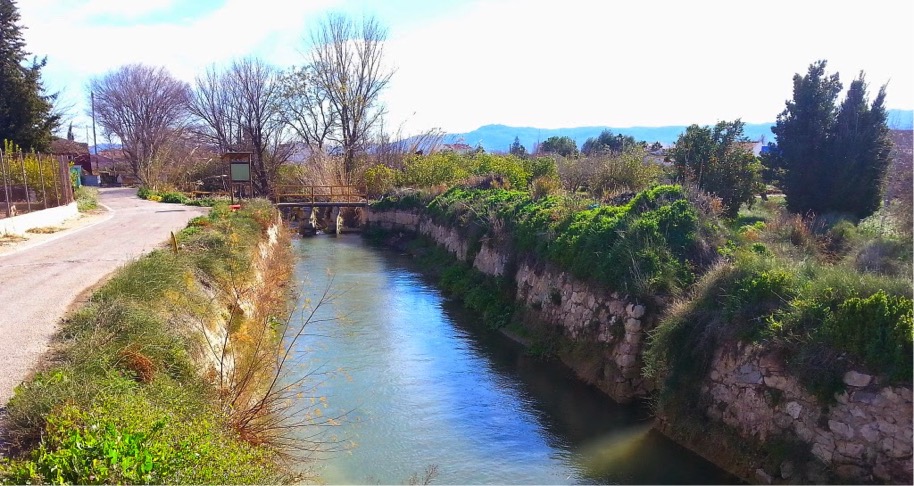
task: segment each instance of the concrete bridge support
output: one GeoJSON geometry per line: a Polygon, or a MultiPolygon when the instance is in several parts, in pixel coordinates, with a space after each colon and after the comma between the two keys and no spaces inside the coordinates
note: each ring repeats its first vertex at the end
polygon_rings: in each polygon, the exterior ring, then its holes
{"type": "Polygon", "coordinates": [[[302,207],[296,208],[299,213],[297,215],[299,223],[299,233],[304,236],[309,235],[314,235],[316,231],[316,215],[312,207],[302,207]]]}
{"type": "Polygon", "coordinates": [[[343,220],[341,214],[340,207],[334,206],[331,210],[331,216],[330,220],[335,230],[335,234],[338,235],[342,233],[343,224],[343,220]]]}

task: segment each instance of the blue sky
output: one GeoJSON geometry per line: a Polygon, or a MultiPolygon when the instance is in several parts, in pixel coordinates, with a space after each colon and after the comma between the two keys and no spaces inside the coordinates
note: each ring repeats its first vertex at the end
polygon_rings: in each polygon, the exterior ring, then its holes
{"type": "Polygon", "coordinates": [[[137,62],[166,66],[175,76],[190,82],[210,64],[223,64],[241,56],[254,55],[283,68],[302,63],[308,32],[329,11],[375,16],[390,29],[385,58],[397,69],[383,98],[388,112],[387,126],[411,134],[433,128],[462,133],[490,123],[551,128],[590,125],[625,127],[715,123],[740,117],[747,122],[773,121],[791,95],[791,77],[817,59],[828,59],[830,72],[839,71],[846,85],[861,70],[866,71],[871,93],[888,81],[888,107],[914,109],[914,46],[909,35],[914,13],[914,1],[873,0],[848,7],[841,3],[815,0],[768,0],[761,2],[723,0],[555,1],[521,0],[18,0],[29,51],[49,58],[44,77],[49,88],[60,92],[80,137],[86,126],[86,81],[123,64],[137,62]]]}

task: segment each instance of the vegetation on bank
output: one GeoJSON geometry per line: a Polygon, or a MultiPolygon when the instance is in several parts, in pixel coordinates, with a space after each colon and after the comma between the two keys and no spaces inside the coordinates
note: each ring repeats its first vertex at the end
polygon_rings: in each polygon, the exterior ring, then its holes
{"type": "Polygon", "coordinates": [[[227,202],[226,198],[214,198],[210,197],[200,198],[191,198],[181,191],[175,190],[156,190],[143,185],[136,191],[139,198],[151,201],[175,204],[183,204],[191,206],[211,207],[220,202],[227,202]]]}
{"type": "Polygon", "coordinates": [[[662,381],[658,402],[667,413],[702,420],[705,405],[696,400],[701,381],[708,373],[715,348],[728,342],[761,343],[767,351],[783,356],[790,373],[825,404],[830,404],[844,388],[843,377],[851,368],[882,377],[882,383],[910,385],[912,378],[912,295],[910,239],[878,227],[879,214],[856,225],[845,219],[802,218],[785,210],[783,199],[773,199],[745,212],[729,224],[730,238],[721,251],[722,259],[697,282],[686,297],[673,304],[653,334],[646,355],[646,374],[662,381]]]}
{"type": "Polygon", "coordinates": [[[91,211],[98,208],[98,196],[99,192],[97,188],[86,186],[81,186],[75,189],[75,197],[77,204],[78,211],[83,212],[91,211]]]}
{"type": "MultiPolygon", "coordinates": [[[[626,196],[616,204],[600,204],[595,201],[556,194],[537,198],[528,191],[455,187],[435,197],[424,208],[438,223],[457,227],[477,250],[485,238],[503,249],[529,253],[567,269],[580,279],[590,281],[645,298],[674,294],[691,284],[700,268],[706,264],[719,233],[715,223],[703,209],[700,196],[675,185],[659,185],[632,196],[626,196]]],[[[376,209],[395,207],[412,209],[421,204],[420,195],[409,194],[398,199],[389,198],[375,205],[376,209]]]]}
{"type": "MultiPolygon", "coordinates": [[[[787,211],[783,197],[774,196],[743,208],[734,218],[729,218],[720,199],[682,186],[657,184],[636,194],[620,193],[604,200],[587,193],[568,193],[555,188],[543,192],[535,179],[527,186],[506,188],[500,173],[487,178],[471,177],[448,189],[394,190],[372,206],[376,210],[394,209],[421,210],[440,224],[455,227],[469,242],[472,256],[486,240],[502,250],[519,252],[555,264],[582,279],[653,302],[657,296],[674,298],[659,307],[665,316],[651,337],[646,354],[646,374],[659,381],[659,404],[669,413],[702,411],[702,405],[694,400],[717,347],[734,342],[757,342],[784,356],[791,372],[827,404],[844,388],[842,377],[850,368],[882,376],[883,383],[911,383],[912,324],[911,240],[908,232],[896,232],[888,208],[862,222],[839,214],[803,218],[787,211]]],[[[497,312],[502,286],[491,287],[468,263],[447,268],[441,287],[458,295],[498,327],[508,322],[511,312],[497,312]]]]}
{"type": "Polygon", "coordinates": [[[88,303],[64,323],[54,364],[17,388],[8,406],[9,433],[19,454],[0,463],[0,482],[18,484],[44,482],[86,484],[109,483],[274,483],[286,477],[277,459],[277,425],[261,378],[275,376],[276,353],[287,303],[283,272],[265,276],[275,290],[257,294],[249,283],[255,279],[251,256],[275,219],[275,210],[265,201],[249,201],[238,212],[217,204],[207,217],[197,217],[175,237],[172,248],[156,250],[124,267],[91,297],[88,303]],[[245,298],[257,298],[260,311],[241,311],[245,298]]]}

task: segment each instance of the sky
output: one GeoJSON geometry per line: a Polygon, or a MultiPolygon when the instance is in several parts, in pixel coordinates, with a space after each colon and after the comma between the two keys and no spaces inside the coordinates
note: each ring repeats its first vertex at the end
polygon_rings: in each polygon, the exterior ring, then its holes
{"type": "Polygon", "coordinates": [[[163,65],[177,78],[190,82],[210,65],[222,66],[244,56],[256,56],[283,69],[304,63],[309,34],[329,12],[375,17],[389,30],[384,56],[395,72],[383,96],[388,131],[411,135],[434,129],[460,134],[487,124],[556,128],[582,126],[621,127],[708,124],[739,118],[748,123],[773,122],[792,94],[792,77],[820,58],[828,61],[828,72],[839,72],[846,87],[863,70],[872,96],[886,82],[888,108],[914,109],[914,44],[910,35],[914,13],[914,1],[880,0],[854,3],[812,0],[719,1],[711,0],[143,0],[17,0],[28,51],[48,59],[42,76],[49,91],[58,92],[79,140],[84,140],[89,123],[87,81],[127,63],[163,65]]]}

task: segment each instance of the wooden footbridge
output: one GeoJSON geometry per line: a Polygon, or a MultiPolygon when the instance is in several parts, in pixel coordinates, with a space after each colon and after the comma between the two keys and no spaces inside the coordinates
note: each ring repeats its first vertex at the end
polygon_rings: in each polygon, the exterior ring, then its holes
{"type": "Polygon", "coordinates": [[[273,190],[273,199],[277,207],[363,207],[368,205],[366,190],[360,187],[344,185],[276,185],[273,190]]]}
{"type": "Polygon", "coordinates": [[[340,211],[341,208],[365,208],[369,203],[366,190],[355,186],[339,185],[278,185],[274,187],[272,200],[279,210],[290,219],[299,221],[299,229],[302,234],[313,234],[317,231],[318,221],[317,213],[323,208],[329,208],[331,221],[335,222],[335,233],[340,234],[343,228],[343,222],[340,211]]]}

